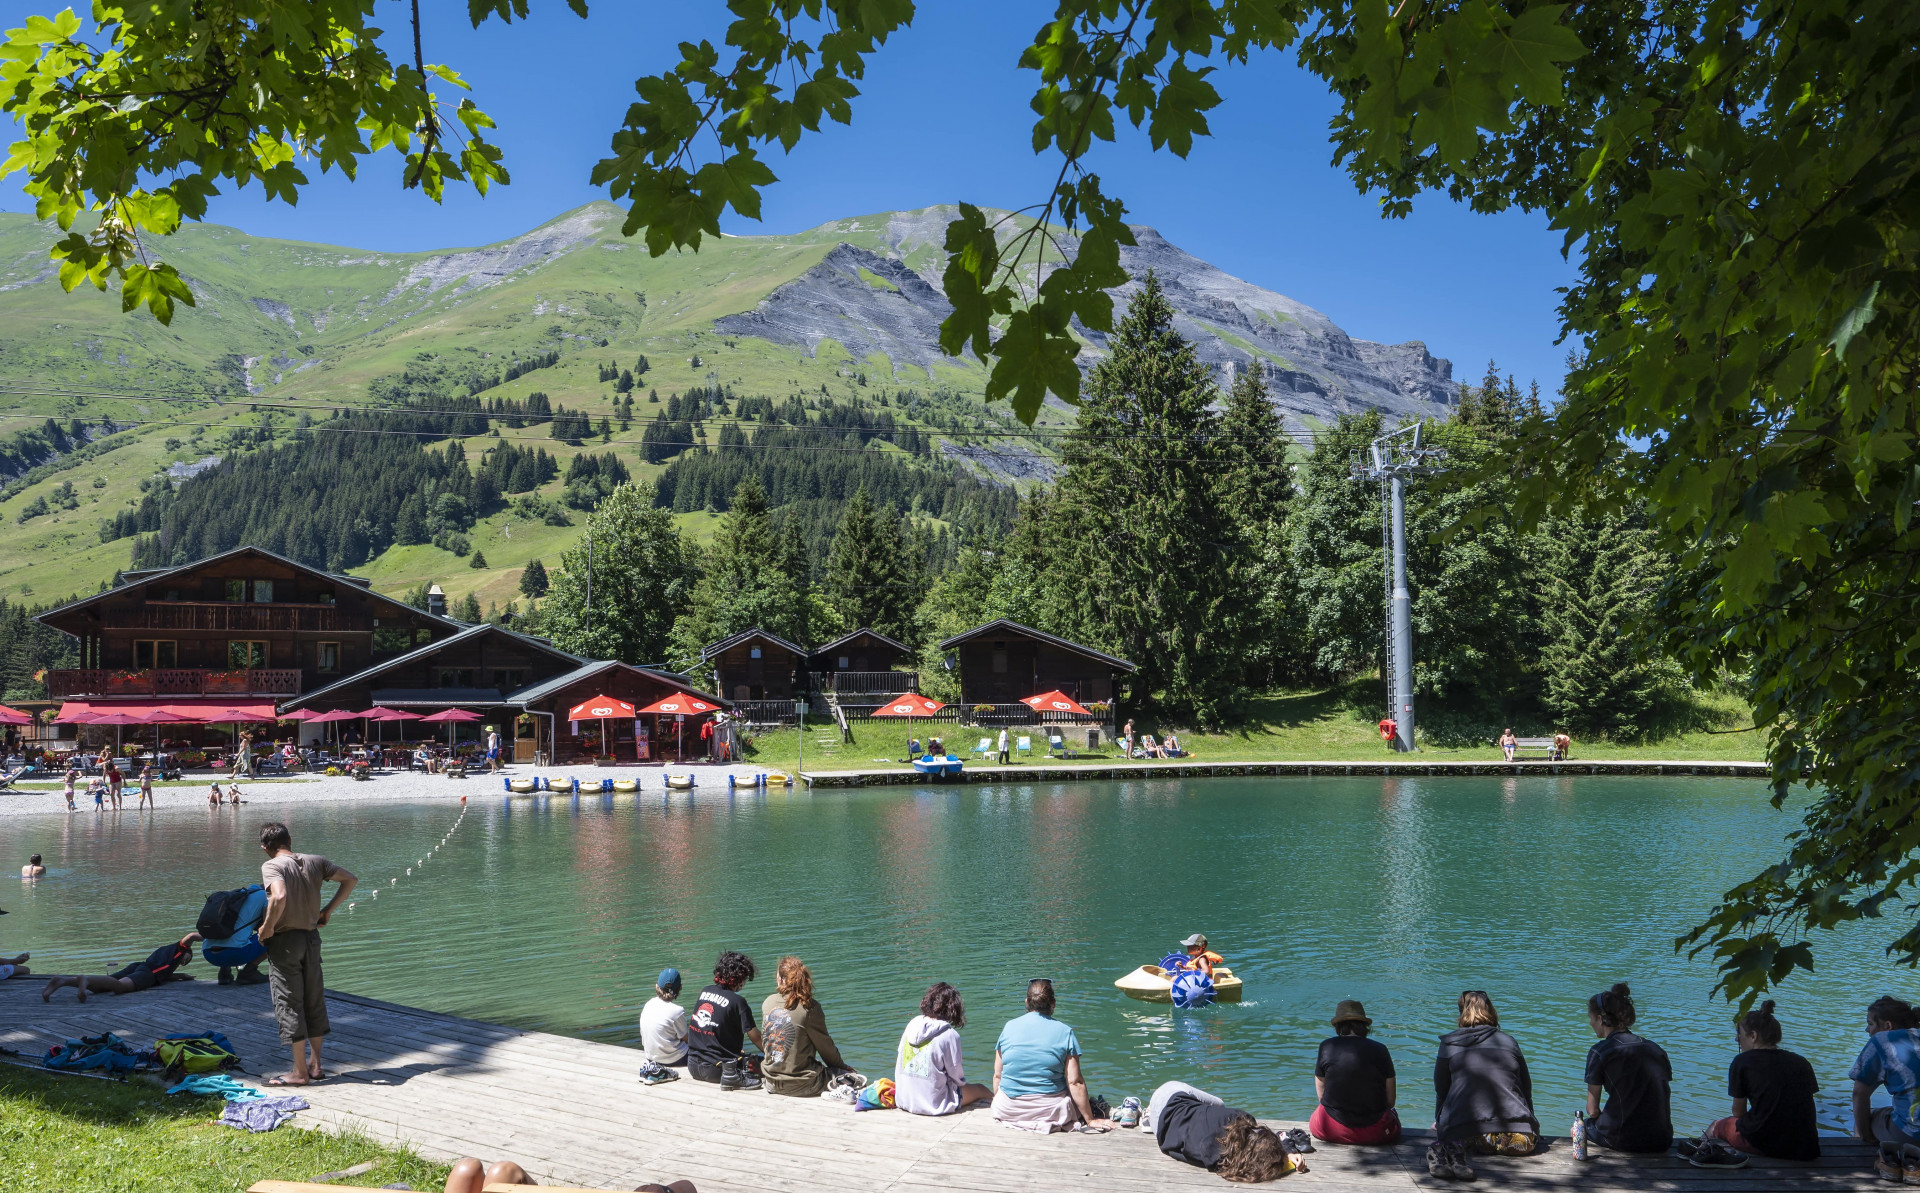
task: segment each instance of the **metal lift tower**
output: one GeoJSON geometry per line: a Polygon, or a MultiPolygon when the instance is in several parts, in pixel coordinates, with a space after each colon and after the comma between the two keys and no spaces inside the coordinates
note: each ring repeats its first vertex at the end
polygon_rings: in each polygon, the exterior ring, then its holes
{"type": "Polygon", "coordinates": [[[1433,471],[1444,451],[1423,445],[1423,422],[1415,422],[1372,440],[1365,460],[1355,459],[1351,474],[1357,479],[1383,482],[1388,503],[1387,584],[1387,627],[1390,717],[1396,724],[1396,748],[1403,753],[1414,750],[1414,688],[1409,594],[1406,577],[1404,489],[1406,477],[1433,471]]]}

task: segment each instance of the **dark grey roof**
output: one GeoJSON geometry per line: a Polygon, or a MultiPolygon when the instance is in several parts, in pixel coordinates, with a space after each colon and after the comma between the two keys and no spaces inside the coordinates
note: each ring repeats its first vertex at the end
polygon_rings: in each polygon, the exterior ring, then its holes
{"type": "Polygon", "coordinates": [[[439,707],[473,705],[497,705],[505,702],[498,688],[473,688],[449,687],[424,689],[378,689],[371,692],[371,701],[374,706],[392,706],[429,705],[439,707]]]}
{"type": "Polygon", "coordinates": [[[1007,619],[998,619],[941,641],[937,646],[943,651],[970,640],[982,637],[989,637],[996,631],[1031,637],[1091,659],[1104,662],[1130,673],[1137,671],[1137,666],[1129,661],[1007,619]]]}
{"type": "Polygon", "coordinates": [[[701,661],[706,662],[728,649],[749,639],[757,637],[773,643],[786,649],[799,656],[806,657],[809,653],[807,649],[757,627],[753,627],[739,632],[708,645],[702,650],[701,661]]]}
{"type": "Polygon", "coordinates": [[[658,680],[705,700],[730,708],[734,702],[693,687],[677,674],[658,669],[615,661],[590,661],[572,671],[512,692],[505,696],[503,702],[523,707],[543,699],[575,683],[618,668],[624,668],[658,680]]]}
{"type": "Polygon", "coordinates": [[[426,657],[447,647],[489,633],[501,634],[521,641],[538,650],[563,659],[581,663],[580,657],[561,650],[544,640],[511,631],[490,623],[482,623],[464,629],[455,634],[362,669],[333,683],[295,697],[279,707],[282,712],[303,706],[338,689],[360,682],[407,663],[426,657]]]}
{"type": "Polygon", "coordinates": [[[110,596],[120,595],[119,590],[130,585],[151,583],[172,576],[186,573],[211,563],[241,554],[252,554],[264,557],[311,574],[356,585],[378,600],[445,625],[458,626],[459,622],[405,605],[403,601],[372,591],[369,579],[330,572],[307,565],[257,546],[243,545],[175,567],[122,573],[121,582],[112,588],[53,607],[36,616],[36,620],[43,621],[58,614],[87,605],[110,596]]]}
{"type": "Polygon", "coordinates": [[[914,653],[907,645],[868,627],[863,627],[830,642],[816,647],[810,652],[813,656],[824,654],[862,635],[868,635],[882,643],[908,654],[914,653]]]}

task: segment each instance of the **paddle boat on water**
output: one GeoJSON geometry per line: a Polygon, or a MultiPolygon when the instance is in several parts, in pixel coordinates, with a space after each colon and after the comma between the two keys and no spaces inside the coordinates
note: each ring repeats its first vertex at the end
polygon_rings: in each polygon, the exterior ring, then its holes
{"type": "Polygon", "coordinates": [[[510,792],[516,794],[528,794],[537,793],[540,789],[540,782],[537,778],[529,777],[512,777],[503,779],[506,789],[510,792]]]}
{"type": "Polygon", "coordinates": [[[640,785],[638,779],[626,778],[611,779],[611,790],[616,794],[633,794],[638,792],[640,785]]]}
{"type": "MultiPolygon", "coordinates": [[[[1172,990],[1175,973],[1158,965],[1149,964],[1141,966],[1116,980],[1115,986],[1129,997],[1143,1001],[1169,1003],[1173,1001],[1172,990]]],[[[1213,970],[1214,1001],[1238,1001],[1242,995],[1242,982],[1228,967],[1216,965],[1213,970]]]]}
{"type": "Polygon", "coordinates": [[[933,778],[947,778],[962,774],[963,760],[949,753],[943,757],[929,754],[912,760],[912,765],[917,772],[933,778]]]}
{"type": "Polygon", "coordinates": [[[695,786],[694,777],[690,774],[667,774],[665,778],[665,784],[668,789],[677,790],[688,790],[695,786]]]}

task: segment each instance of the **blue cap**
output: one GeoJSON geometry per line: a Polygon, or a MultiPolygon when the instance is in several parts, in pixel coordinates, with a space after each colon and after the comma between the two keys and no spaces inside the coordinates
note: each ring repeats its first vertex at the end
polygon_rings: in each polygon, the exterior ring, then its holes
{"type": "Polygon", "coordinates": [[[675,968],[669,967],[662,970],[656,982],[657,987],[663,990],[679,990],[682,985],[682,978],[680,972],[675,968]]]}

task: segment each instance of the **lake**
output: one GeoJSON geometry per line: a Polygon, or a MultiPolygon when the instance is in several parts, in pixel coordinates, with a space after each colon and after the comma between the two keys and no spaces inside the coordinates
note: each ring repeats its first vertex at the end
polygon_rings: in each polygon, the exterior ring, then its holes
{"type": "MultiPolygon", "coordinates": [[[[1312,1106],[1314,1053],[1339,998],[1363,999],[1397,1061],[1406,1120],[1430,1121],[1432,1052],[1462,988],[1486,988],[1528,1056],[1544,1128],[1563,1134],[1582,1091],[1587,996],[1620,979],[1632,982],[1643,1033],[1672,1054],[1676,1128],[1691,1133],[1726,1109],[1725,1071],[1734,1049],[1729,1007],[1710,998],[1712,963],[1675,954],[1671,943],[1728,887],[1777,858],[1796,815],[1769,807],[1764,783],[1723,778],[1261,778],[868,789],[508,801],[478,782],[460,829],[422,866],[459,814],[458,804],[312,803],[274,793],[243,807],[0,818],[0,861],[44,853],[49,876],[1,899],[0,948],[32,950],[37,972],[104,972],[190,930],[207,892],[258,880],[257,825],[284,817],[302,851],[323,853],[362,877],[355,908],[324,932],[330,987],[502,1023],[627,1044],[658,969],[674,964],[696,991],[722,947],[749,952],[763,975],[745,989],[757,1011],[782,953],[810,963],[829,1026],[851,1064],[890,1075],[894,1043],[930,981],[950,980],[966,998],[968,1076],[987,1081],[998,1025],[1019,1012],[1027,979],[1052,976],[1096,1093],[1143,1095],[1166,1078],[1186,1079],[1261,1114],[1303,1118],[1312,1106]],[[1111,982],[1202,931],[1245,982],[1245,1001],[1187,1012],[1124,999],[1111,982]]],[[[1886,964],[1878,935],[1856,929],[1817,940],[1819,970],[1780,995],[1786,1045],[1813,1060],[1828,1108],[1841,1105],[1865,1004],[1884,991],[1912,995],[1913,974],[1886,964]]]]}

